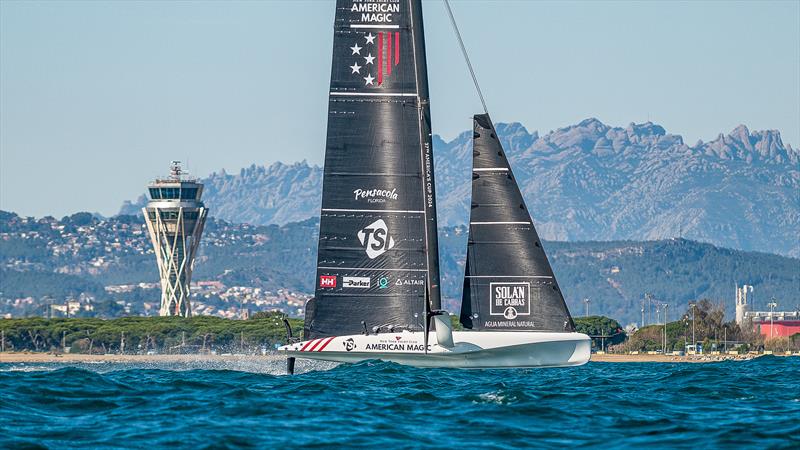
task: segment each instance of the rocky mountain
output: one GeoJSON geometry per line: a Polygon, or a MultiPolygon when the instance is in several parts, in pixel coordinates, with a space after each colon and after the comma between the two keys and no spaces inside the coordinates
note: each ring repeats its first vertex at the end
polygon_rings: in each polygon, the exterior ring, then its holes
{"type": "MultiPolygon", "coordinates": [[[[653,240],[680,236],[733,248],[800,256],[800,152],[782,142],[779,131],[749,131],[743,124],[709,142],[685,143],[680,135],[668,134],[663,127],[652,123],[632,124],[625,128],[608,126],[596,119],[587,119],[575,125],[555,130],[541,136],[517,123],[496,125],[540,234],[549,240],[653,240]]],[[[205,200],[216,217],[235,222],[283,224],[318,214],[322,169],[302,162],[290,165],[276,163],[268,167],[252,165],[235,175],[218,172],[207,178],[205,200]]],[[[470,190],[471,132],[466,132],[449,142],[434,136],[439,217],[441,226],[467,223],[470,190]]],[[[120,213],[135,213],[145,200],[143,196],[134,204],[126,203],[120,213]]]]}

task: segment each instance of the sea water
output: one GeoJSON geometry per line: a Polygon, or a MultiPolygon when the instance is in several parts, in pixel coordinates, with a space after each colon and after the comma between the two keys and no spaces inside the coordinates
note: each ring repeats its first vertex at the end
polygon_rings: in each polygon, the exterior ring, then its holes
{"type": "Polygon", "coordinates": [[[77,365],[0,363],[0,447],[7,448],[272,448],[285,447],[454,448],[587,447],[604,448],[640,447],[687,448],[800,448],[800,359],[768,356],[742,362],[689,363],[592,363],[576,368],[518,370],[417,369],[379,361],[349,365],[298,362],[299,375],[285,376],[283,361],[273,357],[261,361],[139,364],[102,363],[77,365]]]}

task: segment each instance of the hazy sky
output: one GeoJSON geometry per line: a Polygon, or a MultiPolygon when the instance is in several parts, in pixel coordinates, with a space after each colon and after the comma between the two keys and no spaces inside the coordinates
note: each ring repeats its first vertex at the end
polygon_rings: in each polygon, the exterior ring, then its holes
{"type": "MultiPolygon", "coordinates": [[[[23,2],[0,0],[0,208],[26,215],[65,215],[82,209],[113,215],[123,200],[137,197],[152,177],[165,173],[170,159],[186,160],[192,173],[203,176],[220,169],[237,172],[242,166],[304,160],[320,165],[323,159],[334,5],[330,1],[195,2],[71,1],[23,2]]],[[[693,143],[698,139],[709,140],[743,122],[752,129],[778,129],[793,147],[800,145],[800,2],[598,2],[452,1],[453,6],[494,121],[520,121],[530,130],[545,132],[591,117],[619,126],[650,119],[693,143]]],[[[425,0],[425,18],[434,131],[449,139],[471,126],[470,115],[481,110],[441,1],[425,0]]]]}

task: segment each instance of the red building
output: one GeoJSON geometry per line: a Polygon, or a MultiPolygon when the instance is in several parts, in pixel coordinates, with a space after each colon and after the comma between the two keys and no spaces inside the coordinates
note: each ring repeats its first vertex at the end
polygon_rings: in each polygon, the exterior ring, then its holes
{"type": "Polygon", "coordinates": [[[788,337],[800,332],[800,316],[796,313],[784,313],[782,314],[776,313],[771,320],[769,316],[765,317],[754,317],[753,320],[754,331],[758,332],[762,335],[768,338],[773,337],[788,337]]]}

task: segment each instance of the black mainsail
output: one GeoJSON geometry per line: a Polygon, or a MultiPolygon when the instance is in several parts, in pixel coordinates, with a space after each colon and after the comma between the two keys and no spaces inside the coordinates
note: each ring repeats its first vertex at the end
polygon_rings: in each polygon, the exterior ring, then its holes
{"type": "Polygon", "coordinates": [[[304,337],[308,339],[336,335],[357,334],[365,330],[424,330],[425,311],[440,308],[438,251],[429,101],[421,0],[337,0],[336,7],[326,147],[315,297],[306,306],[304,337]]]}
{"type": "Polygon", "coordinates": [[[464,327],[473,330],[574,331],[574,325],[510,166],[488,114],[474,115],[473,152],[472,197],[468,246],[460,320],[464,327]]]}

